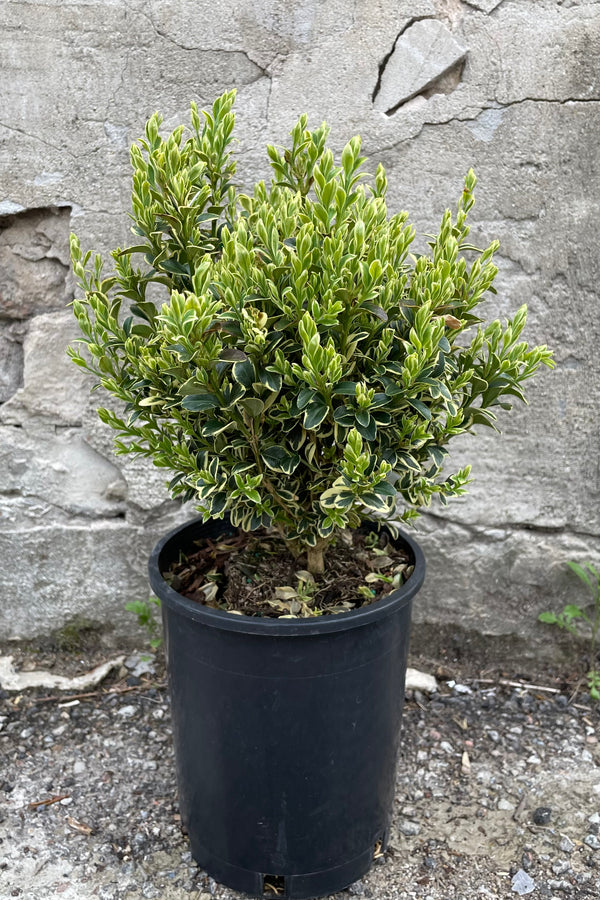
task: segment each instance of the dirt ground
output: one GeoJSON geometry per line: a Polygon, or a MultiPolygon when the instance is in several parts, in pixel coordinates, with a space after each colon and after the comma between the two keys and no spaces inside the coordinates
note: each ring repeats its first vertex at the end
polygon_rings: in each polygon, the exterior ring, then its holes
{"type": "MultiPolygon", "coordinates": [[[[368,875],[335,898],[376,898],[380,900],[484,900],[523,896],[552,900],[600,898],[600,786],[599,707],[585,694],[565,691],[539,679],[549,690],[508,684],[507,673],[478,680],[472,673],[446,667],[436,695],[411,694],[407,699],[391,836],[386,853],[376,861],[368,875]]],[[[141,674],[138,655],[86,697],[40,689],[0,694],[0,897],[39,900],[61,897],[65,900],[152,900],[234,900],[241,895],[217,884],[193,863],[178,815],[165,676],[158,658],[141,674]]],[[[65,651],[52,654],[53,671],[75,671],[86,662],[65,651]]],[[[18,665],[27,665],[26,653],[19,655],[18,665]]],[[[423,669],[423,660],[410,661],[423,669]]]]}

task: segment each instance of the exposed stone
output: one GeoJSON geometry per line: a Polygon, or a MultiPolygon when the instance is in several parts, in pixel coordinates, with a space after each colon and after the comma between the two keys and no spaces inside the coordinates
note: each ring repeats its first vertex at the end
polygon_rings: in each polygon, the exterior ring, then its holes
{"type": "MultiPolygon", "coordinates": [[[[29,422],[22,428],[0,425],[0,470],[4,473],[2,490],[19,496],[29,504],[40,505],[48,513],[54,508],[55,515],[61,511],[74,515],[84,515],[96,517],[124,515],[127,486],[117,466],[90,447],[80,429],[61,429],[57,432],[51,427],[35,427],[29,422]]],[[[0,522],[10,522],[11,516],[7,508],[0,522]]]]}
{"type": "Polygon", "coordinates": [[[570,559],[600,560],[600,538],[581,538],[562,531],[548,532],[526,529],[467,527],[446,518],[423,515],[415,535],[429,561],[427,578],[414,606],[413,645],[423,650],[427,646],[433,656],[452,640],[460,640],[463,646],[471,644],[477,653],[478,643],[474,635],[482,635],[505,661],[516,662],[520,659],[558,658],[576,652],[573,644],[564,641],[562,633],[537,622],[538,613],[547,610],[560,610],[567,603],[575,600],[573,591],[580,589],[565,562],[570,559]],[[436,623],[436,627],[420,628],[427,623],[436,623]],[[458,629],[462,637],[453,638],[458,629]]]}
{"type": "Polygon", "coordinates": [[[406,679],[405,686],[406,690],[415,690],[427,693],[435,693],[438,689],[437,681],[434,676],[409,667],[406,673],[406,679]]]}
{"type": "Polygon", "coordinates": [[[25,211],[12,215],[0,217],[0,316],[19,319],[23,319],[35,314],[61,308],[71,299],[69,268],[69,248],[70,210],[66,208],[45,208],[25,211]]]}
{"type": "Polygon", "coordinates": [[[0,320],[0,404],[9,399],[22,384],[23,380],[23,338],[25,327],[23,323],[19,322],[12,323],[0,320]]]}
{"type": "Polygon", "coordinates": [[[519,869],[512,878],[511,885],[512,890],[521,896],[529,894],[535,890],[535,882],[523,869],[519,869]]]}
{"type": "Polygon", "coordinates": [[[565,852],[569,854],[573,853],[575,849],[575,845],[567,836],[563,836],[559,844],[559,849],[563,852],[565,852]]]}
{"type": "Polygon", "coordinates": [[[149,591],[146,573],[146,557],[160,530],[138,530],[119,520],[112,522],[77,525],[44,525],[0,532],[0,556],[4,561],[0,574],[0,635],[24,639],[46,633],[60,627],[75,613],[95,622],[110,624],[119,635],[136,633],[135,617],[123,609],[126,602],[137,599],[146,600],[149,591]]]}
{"type": "Polygon", "coordinates": [[[67,691],[81,691],[97,685],[114,669],[122,664],[124,657],[120,656],[99,665],[83,675],[70,678],[42,670],[19,672],[15,671],[11,656],[0,657],[0,687],[9,691],[21,691],[36,687],[44,687],[67,691]]]}
{"type": "Polygon", "coordinates": [[[550,823],[552,816],[552,812],[551,808],[547,807],[537,807],[533,813],[532,817],[534,824],[539,825],[547,825],[550,823]]]}
{"type": "Polygon", "coordinates": [[[420,826],[416,823],[409,820],[401,820],[398,824],[397,828],[399,832],[405,836],[414,836],[419,834],[420,830],[420,826]]]}
{"type": "Polygon", "coordinates": [[[390,112],[417,95],[431,88],[437,80],[444,76],[465,58],[466,48],[459,43],[443,23],[434,19],[426,19],[414,23],[400,35],[382,73],[378,92],[374,98],[374,107],[385,112],[390,112]]]}
{"type": "Polygon", "coordinates": [[[36,316],[32,321],[24,342],[24,365],[23,386],[0,408],[0,421],[9,424],[20,424],[30,416],[42,416],[62,425],[81,425],[83,412],[86,407],[92,382],[82,370],[73,365],[66,354],[67,345],[79,336],[77,325],[70,311],[65,311],[36,316]]]}

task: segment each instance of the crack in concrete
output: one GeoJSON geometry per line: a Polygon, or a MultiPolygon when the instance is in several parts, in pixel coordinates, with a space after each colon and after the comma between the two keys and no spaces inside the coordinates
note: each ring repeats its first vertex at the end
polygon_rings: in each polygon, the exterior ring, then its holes
{"type": "Polygon", "coordinates": [[[392,107],[385,111],[385,115],[390,117],[411,101],[420,97],[425,99],[429,99],[436,94],[450,94],[457,88],[461,81],[466,61],[466,58],[463,57],[449,69],[441,74],[432,81],[424,88],[404,99],[392,107]]]}
{"type": "Polygon", "coordinates": [[[125,82],[125,76],[130,62],[131,54],[134,48],[130,47],[127,47],[123,65],[119,75],[119,82],[112,94],[108,99],[106,106],[105,120],[108,119],[110,110],[113,105],[116,104],[116,99],[119,91],[123,89],[125,82]]]}
{"type": "Polygon", "coordinates": [[[71,151],[64,145],[59,146],[54,144],[53,143],[42,138],[38,135],[32,134],[16,126],[11,126],[4,122],[0,121],[0,127],[4,128],[7,130],[37,141],[61,153],[61,154],[66,153],[73,158],[77,158],[77,155],[71,151]]]}
{"type": "MultiPolygon", "coordinates": [[[[34,491],[24,491],[16,489],[0,490],[0,498],[21,499],[24,503],[24,512],[33,503],[42,508],[39,517],[44,515],[53,510],[58,510],[71,520],[91,520],[96,521],[100,519],[126,519],[126,509],[122,508],[113,510],[94,510],[86,511],[61,504],[53,500],[49,500],[34,491]]],[[[17,505],[15,509],[20,509],[17,505]]]]}
{"type": "Polygon", "coordinates": [[[491,10],[487,10],[477,3],[477,0],[463,0],[470,8],[476,10],[481,13],[488,16],[492,16],[499,8],[503,4],[504,0],[500,0],[491,10]]]}
{"type": "MultiPolygon", "coordinates": [[[[433,15],[423,15],[410,18],[396,36],[391,49],[384,57],[379,65],[378,78],[371,98],[374,105],[390,117],[412,101],[419,98],[427,100],[436,94],[450,94],[458,87],[461,82],[467,55],[467,48],[460,45],[454,40],[456,51],[461,51],[459,56],[455,51],[453,61],[449,59],[442,64],[447,66],[437,74],[429,71],[429,80],[424,76],[425,83],[408,94],[406,83],[400,91],[401,98],[386,109],[382,109],[381,104],[376,102],[381,92],[384,78],[391,60],[398,49],[398,43],[403,36],[418,23],[428,21],[442,25],[445,40],[452,36],[451,30],[433,15]]],[[[437,40],[441,39],[439,34],[430,44],[426,51],[422,47],[419,56],[423,52],[430,54],[433,59],[439,58],[437,40]]],[[[386,94],[390,100],[388,87],[386,94]]],[[[438,59],[438,67],[442,61],[438,59]]]]}
{"type": "Polygon", "coordinates": [[[529,102],[561,105],[583,103],[600,103],[600,97],[595,98],[568,98],[563,100],[539,98],[524,98],[504,103],[495,99],[488,101],[486,105],[472,109],[467,108],[460,113],[453,115],[448,118],[433,121],[424,120],[416,132],[393,143],[376,148],[379,153],[396,150],[418,138],[425,128],[451,124],[455,122],[463,122],[476,120],[482,113],[490,109],[506,109],[529,102]]]}
{"type": "Polygon", "coordinates": [[[600,539],[600,533],[571,527],[567,525],[540,525],[528,522],[482,523],[467,522],[433,512],[429,510],[421,514],[425,517],[440,523],[445,523],[466,529],[476,536],[488,541],[495,541],[496,539],[488,534],[490,530],[506,532],[506,533],[524,531],[542,535],[565,534],[586,538],[600,539]]]}
{"type": "Polygon", "coordinates": [[[382,78],[386,67],[394,52],[398,41],[405,33],[408,29],[418,22],[432,19],[436,17],[429,15],[424,15],[410,18],[400,30],[395,39],[390,50],[382,59],[378,68],[378,78],[371,97],[373,103],[380,92],[382,78]]]}
{"type": "Polygon", "coordinates": [[[160,28],[154,20],[151,12],[147,12],[141,9],[133,11],[129,4],[125,3],[128,10],[136,14],[140,14],[148,21],[156,36],[163,39],[184,51],[189,52],[211,52],[223,54],[238,54],[244,56],[250,64],[254,66],[259,70],[259,74],[254,78],[249,81],[244,82],[245,85],[253,83],[263,77],[271,78],[267,69],[252,58],[248,51],[241,49],[230,49],[199,46],[189,46],[178,41],[160,28]]]}
{"type": "MultiPolygon", "coordinates": [[[[514,101],[504,102],[494,99],[494,103],[498,105],[495,107],[504,109],[524,103],[531,102],[538,103],[562,105],[580,103],[593,103],[600,102],[600,97],[582,98],[568,98],[561,100],[555,99],[530,97],[526,97],[514,101]]],[[[495,108],[492,106],[484,107],[484,109],[495,108]]]]}

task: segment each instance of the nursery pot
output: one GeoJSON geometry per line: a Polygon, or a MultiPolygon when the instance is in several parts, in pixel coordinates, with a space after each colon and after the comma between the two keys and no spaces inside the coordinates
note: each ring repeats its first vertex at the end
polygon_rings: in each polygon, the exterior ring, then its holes
{"type": "Polygon", "coordinates": [[[180,555],[195,550],[194,542],[232,531],[228,523],[194,521],[169,533],[156,545],[149,563],[151,586],[161,600],[169,677],[181,817],[197,863],[218,881],[255,897],[273,893],[286,898],[311,898],[341,890],[366,873],[377,850],[385,848],[393,797],[404,690],[412,599],[423,583],[426,565],[420,547],[404,533],[398,540],[414,561],[414,572],[405,585],[375,603],[349,612],[307,619],[283,619],[242,616],[206,607],[176,593],[161,576],[180,555]]]}

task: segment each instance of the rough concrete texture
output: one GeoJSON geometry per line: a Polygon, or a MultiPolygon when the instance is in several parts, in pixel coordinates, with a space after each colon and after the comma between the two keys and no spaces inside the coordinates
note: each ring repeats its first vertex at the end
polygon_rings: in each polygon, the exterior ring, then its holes
{"type": "Polygon", "coordinates": [[[424,517],[421,532],[429,564],[429,577],[415,610],[417,626],[498,637],[521,635],[518,652],[552,654],[554,645],[536,619],[538,611],[582,598],[580,586],[564,567],[568,558],[600,560],[598,295],[600,267],[596,244],[597,135],[600,125],[600,5],[594,0],[468,0],[388,0],[351,4],[337,0],[241,0],[237,3],[154,0],[103,3],[3,2],[0,44],[4,70],[0,126],[0,343],[9,347],[0,360],[2,466],[0,535],[5,548],[0,631],[15,637],[31,636],[82,610],[125,629],[122,605],[145,592],[144,554],[161,532],[185,515],[168,500],[161,473],[144,463],[112,459],[109,434],[96,420],[87,380],[64,360],[62,348],[74,332],[62,307],[74,291],[66,270],[67,230],[76,230],[85,246],[103,252],[127,240],[129,197],[128,144],[141,134],[145,118],[159,108],[167,128],[187,119],[190,99],[205,105],[226,88],[237,87],[239,177],[245,184],[268,174],[263,144],[283,141],[299,113],[307,110],[312,124],[329,121],[336,150],[359,131],[368,155],[388,166],[390,208],[408,208],[420,234],[429,232],[459,195],[465,171],[473,165],[480,182],[472,223],[474,243],[500,237],[498,295],[489,299],[489,312],[505,316],[527,301],[531,313],[526,338],[555,347],[558,367],[530,385],[530,407],[501,417],[502,436],[482,433],[454,448],[453,463],[472,462],[475,481],[468,499],[424,517]],[[430,54],[404,53],[406,40],[419,33],[440,35],[451,52],[433,72],[430,54]],[[403,53],[405,71],[393,68],[403,53]]]}

